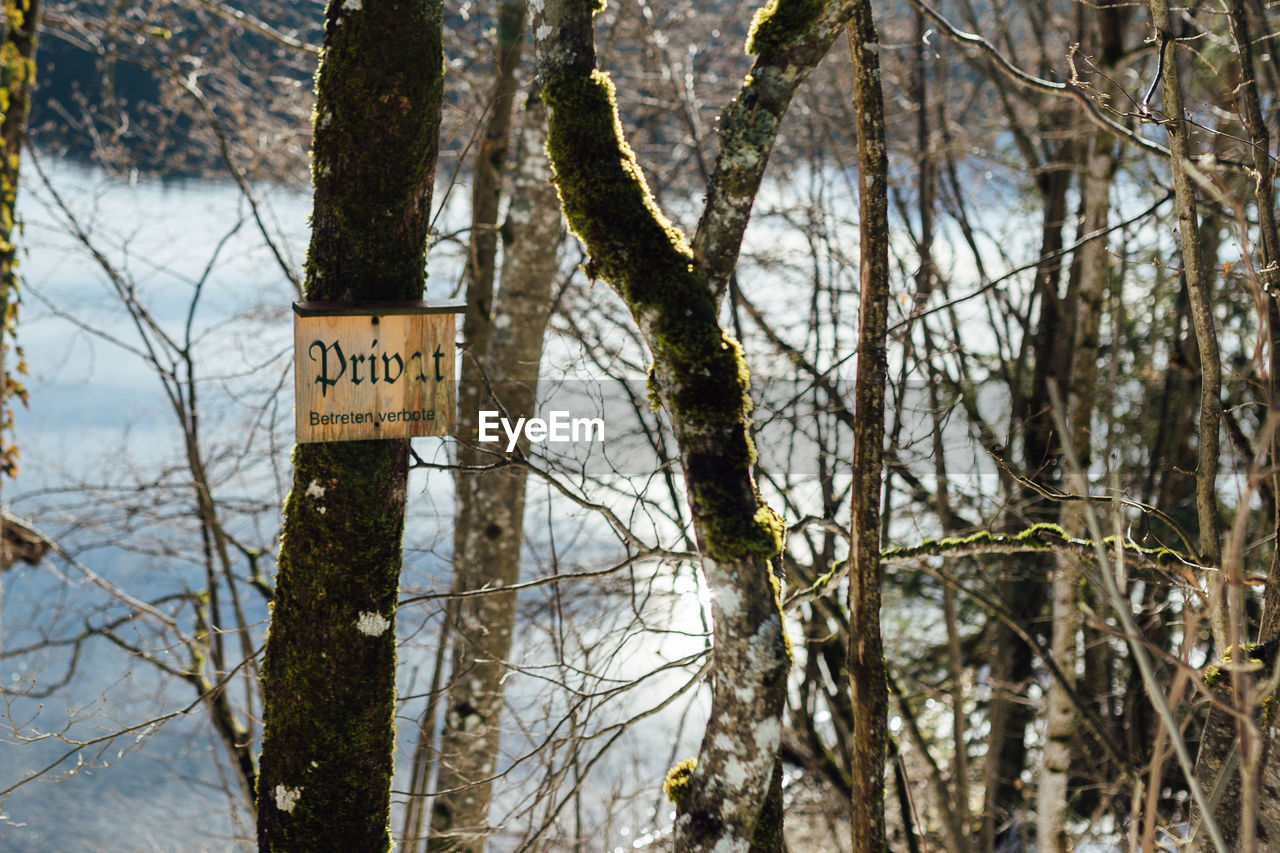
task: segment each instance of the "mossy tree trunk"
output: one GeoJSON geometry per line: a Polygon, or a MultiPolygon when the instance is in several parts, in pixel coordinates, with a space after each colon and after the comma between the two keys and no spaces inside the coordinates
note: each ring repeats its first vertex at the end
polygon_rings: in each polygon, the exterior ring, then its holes
{"type": "Polygon", "coordinates": [[[888,755],[888,690],[880,624],[881,504],[884,458],[889,278],[888,166],[878,37],[870,0],[860,0],[848,28],[858,128],[860,298],[855,400],[849,587],[848,665],[853,715],[853,735],[851,748],[852,810],[852,850],[856,853],[888,853],[883,804],[885,763],[888,755]]]}
{"type": "MultiPolygon", "coordinates": [[[[16,471],[17,449],[10,436],[13,427],[12,408],[15,398],[24,399],[24,390],[15,375],[20,372],[14,363],[11,345],[16,327],[17,293],[17,245],[13,242],[21,151],[26,139],[31,90],[35,77],[36,38],[41,8],[40,0],[5,0],[4,19],[0,23],[0,474],[13,475],[16,471]]],[[[12,561],[11,547],[6,537],[0,536],[0,565],[9,566],[12,561]]],[[[0,527],[6,523],[0,516],[0,527]]]]}
{"type": "Polygon", "coordinates": [[[777,0],[756,15],[747,49],[758,57],[739,94],[719,115],[719,153],[698,230],[690,244],[657,207],[634,155],[623,138],[609,75],[596,69],[592,15],[601,7],[592,0],[549,0],[535,7],[539,75],[550,112],[549,152],[565,216],[590,253],[589,270],[609,284],[624,299],[652,354],[651,386],[675,434],[706,582],[711,592],[714,639],[712,706],[695,766],[682,765],[678,783],[667,786],[677,800],[674,847],[684,853],[783,849],[779,756],[790,654],[779,605],[779,580],[771,565],[782,549],[783,524],[758,493],[752,474],[755,452],[749,433],[751,406],[748,375],[741,347],[718,324],[718,304],[736,264],[749,214],[783,115],[797,87],[829,50],[853,12],[854,3],[777,0]]]}
{"type": "MultiPolygon", "coordinates": [[[[516,593],[503,590],[519,580],[527,467],[517,464],[476,474],[468,492],[471,518],[455,558],[455,591],[463,596],[452,604],[453,632],[452,675],[448,690],[448,707],[440,743],[437,794],[432,810],[427,850],[478,853],[486,847],[493,775],[497,767],[504,702],[504,682],[515,629],[516,593]]],[[[502,231],[504,247],[500,284],[495,302],[493,336],[485,363],[494,396],[490,403],[511,421],[534,416],[538,373],[551,305],[551,292],[558,273],[558,250],[562,231],[558,201],[545,155],[546,108],[536,100],[526,107],[522,144],[507,219],[502,231]]],[[[513,455],[518,458],[529,450],[524,438],[513,455]]],[[[477,459],[486,465],[499,461],[491,455],[477,459]]]]}
{"type": "MultiPolygon", "coordinates": [[[[264,737],[258,785],[258,837],[261,851],[389,850],[389,814],[394,742],[396,602],[398,593],[408,451],[407,439],[301,445],[295,450],[293,487],[287,499],[272,616],[263,669],[264,737]]],[[[326,11],[325,50],[318,75],[312,166],[315,191],[311,241],[306,268],[306,297],[311,300],[356,301],[422,298],[444,74],[439,2],[331,0],[326,11]]]]}

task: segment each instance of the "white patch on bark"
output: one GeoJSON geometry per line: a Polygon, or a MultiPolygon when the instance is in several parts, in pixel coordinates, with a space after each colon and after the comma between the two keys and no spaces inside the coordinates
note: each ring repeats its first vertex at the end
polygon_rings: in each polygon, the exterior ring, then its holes
{"type": "Polygon", "coordinates": [[[746,671],[734,691],[740,700],[749,702],[755,698],[759,675],[771,669],[777,662],[775,651],[780,641],[780,634],[783,629],[780,618],[775,615],[769,615],[759,626],[748,642],[746,658],[746,671]]]}
{"type": "Polygon", "coordinates": [[[344,11],[362,11],[362,0],[345,0],[344,5],[344,11]]]}
{"type": "Polygon", "coordinates": [[[286,813],[292,813],[300,799],[303,788],[288,788],[282,784],[278,784],[274,790],[274,795],[275,803],[278,809],[286,813]]]}
{"type": "Polygon", "coordinates": [[[325,488],[313,479],[308,486],[305,493],[306,497],[321,498],[325,495],[325,488]]]}
{"type": "Polygon", "coordinates": [[[382,635],[391,626],[391,622],[380,614],[368,612],[361,612],[358,617],[356,625],[357,629],[363,634],[368,636],[375,637],[382,635]]]}
{"type": "Polygon", "coordinates": [[[536,34],[536,38],[539,42],[544,41],[551,36],[553,32],[553,28],[549,25],[543,24],[537,28],[536,34]]]}
{"type": "Polygon", "coordinates": [[[739,853],[742,848],[736,835],[728,835],[719,839],[710,853],[739,853]]]}
{"type": "Polygon", "coordinates": [[[741,597],[737,590],[730,586],[726,586],[715,591],[714,596],[716,603],[723,613],[732,614],[739,612],[741,608],[741,597]]]}
{"type": "Polygon", "coordinates": [[[755,732],[756,747],[760,750],[772,753],[780,746],[782,731],[780,720],[772,718],[761,721],[757,724],[755,732]]]}

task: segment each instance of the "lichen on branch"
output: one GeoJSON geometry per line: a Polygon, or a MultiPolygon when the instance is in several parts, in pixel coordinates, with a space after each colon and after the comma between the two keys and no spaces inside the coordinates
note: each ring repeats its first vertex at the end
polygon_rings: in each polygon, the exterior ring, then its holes
{"type": "MultiPolygon", "coordinates": [[[[1096,559],[1096,546],[1094,540],[1070,536],[1061,526],[1051,523],[1037,523],[1015,533],[1003,533],[982,529],[964,536],[925,539],[915,544],[885,548],[880,551],[880,561],[897,563],[933,557],[953,558],[986,555],[1009,555],[1052,550],[1090,560],[1096,559]]],[[[1148,548],[1123,538],[1118,544],[1124,555],[1161,571],[1172,571],[1180,576],[1189,577],[1192,572],[1214,568],[1200,565],[1187,555],[1165,547],[1148,548]]],[[[848,561],[840,560],[830,570],[817,578],[810,587],[792,593],[786,603],[788,607],[830,593],[835,587],[835,583],[848,573],[848,561]]],[[[1116,549],[1117,537],[1109,536],[1102,539],[1102,545],[1109,554],[1116,549]]]]}

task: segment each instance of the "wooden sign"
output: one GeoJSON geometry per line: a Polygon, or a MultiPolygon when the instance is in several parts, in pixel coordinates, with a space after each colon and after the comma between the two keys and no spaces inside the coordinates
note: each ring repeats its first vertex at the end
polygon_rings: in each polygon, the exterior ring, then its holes
{"type": "Polygon", "coordinates": [[[461,305],[430,305],[420,302],[355,304],[295,302],[295,390],[296,434],[298,443],[452,435],[455,416],[454,355],[455,317],[461,305]]]}

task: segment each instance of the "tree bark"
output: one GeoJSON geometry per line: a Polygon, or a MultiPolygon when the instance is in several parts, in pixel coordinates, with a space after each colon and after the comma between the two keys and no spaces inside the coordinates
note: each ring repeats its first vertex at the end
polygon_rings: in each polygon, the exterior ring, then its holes
{"type": "MultiPolygon", "coordinates": [[[[476,441],[478,411],[482,405],[484,382],[481,366],[487,363],[494,318],[493,302],[498,240],[498,217],[502,194],[502,179],[506,172],[512,116],[518,84],[516,78],[523,47],[526,0],[504,0],[499,4],[496,37],[494,77],[486,118],[475,162],[472,186],[472,222],[465,276],[467,284],[467,306],[463,321],[462,338],[464,350],[459,381],[457,435],[459,439],[458,465],[474,465],[479,456],[476,441]]],[[[460,475],[457,489],[458,521],[455,532],[455,554],[461,550],[463,536],[470,526],[468,490],[472,480],[460,475]]]]}
{"type": "MultiPolygon", "coordinates": [[[[1280,824],[1274,804],[1280,773],[1276,755],[1277,739],[1275,726],[1256,724],[1259,713],[1267,720],[1266,680],[1250,672],[1224,671],[1210,690],[1217,700],[1210,708],[1201,739],[1195,770],[1198,782],[1209,792],[1214,816],[1227,843],[1243,849],[1280,850],[1280,824]]],[[[1276,412],[1277,368],[1280,364],[1276,343],[1280,328],[1280,314],[1276,306],[1280,242],[1275,219],[1274,179],[1276,170],[1271,153],[1270,133],[1262,114],[1258,80],[1255,69],[1249,14],[1240,0],[1226,0],[1225,5],[1240,65],[1241,81],[1236,91],[1241,114],[1249,137],[1251,158],[1256,174],[1254,184],[1258,223],[1260,305],[1268,335],[1267,412],[1276,412]]],[[[1243,646],[1235,645],[1248,639],[1244,601],[1243,567],[1239,553],[1230,548],[1222,561],[1224,621],[1229,645],[1223,653],[1238,655],[1243,646]]],[[[1280,559],[1273,557],[1267,581],[1259,637],[1266,642],[1276,636],[1280,597],[1280,559]]],[[[1275,447],[1276,436],[1264,430],[1261,440],[1275,447]]],[[[1269,649],[1264,662],[1269,675],[1274,649],[1269,649]]]]}
{"type": "MultiPolygon", "coordinates": [[[[453,660],[445,724],[440,743],[440,767],[427,850],[480,852],[489,832],[488,815],[501,731],[506,666],[515,627],[516,593],[500,590],[519,581],[527,468],[517,464],[476,475],[470,497],[473,522],[464,533],[462,549],[455,558],[455,591],[466,592],[492,587],[493,593],[462,598],[454,603],[453,660]]],[[[552,287],[557,276],[561,223],[558,199],[545,155],[546,109],[532,98],[526,110],[523,142],[507,220],[501,232],[505,243],[500,285],[495,306],[495,331],[486,363],[495,401],[512,421],[534,415],[543,338],[550,315],[552,287]]],[[[524,439],[514,456],[524,456],[529,446],[524,439]]]]}
{"type": "MultiPolygon", "coordinates": [[[[1081,574],[1078,558],[1059,557],[1052,581],[1052,621],[1050,651],[1065,679],[1051,681],[1046,698],[1046,729],[1037,796],[1037,847],[1046,853],[1067,853],[1073,846],[1066,828],[1069,777],[1079,721],[1071,693],[1076,689],[1077,645],[1082,624],[1081,603],[1078,599],[1081,574]]],[[[1092,433],[1091,422],[1095,398],[1101,310],[1108,276],[1109,261],[1106,238],[1098,238],[1080,248],[1075,263],[1080,281],[1075,296],[1073,327],[1075,334],[1069,382],[1069,433],[1068,439],[1088,471],[1092,433]]],[[[1083,214],[1079,230],[1085,235],[1106,229],[1114,164],[1115,142],[1110,135],[1098,132],[1091,139],[1082,186],[1083,214]]],[[[1085,523],[1081,507],[1073,504],[1062,510],[1063,528],[1073,533],[1084,533],[1085,523]]]]}
{"type": "MultiPolygon", "coordinates": [[[[1274,185],[1277,168],[1271,150],[1270,132],[1262,112],[1258,78],[1255,69],[1252,31],[1249,12],[1240,0],[1227,0],[1226,6],[1240,64],[1241,82],[1238,88],[1242,116],[1249,135],[1251,160],[1258,178],[1254,182],[1258,224],[1259,278],[1268,334],[1268,357],[1267,410],[1273,417],[1280,408],[1280,327],[1280,309],[1276,306],[1280,295],[1280,233],[1277,229],[1274,185]]],[[[1280,548],[1275,548],[1265,589],[1262,619],[1258,637],[1263,642],[1280,633],[1280,548]]],[[[1275,433],[1261,437],[1272,446],[1271,459],[1277,458],[1275,433]]],[[[1274,485],[1279,478],[1274,472],[1269,476],[1274,485]]],[[[1280,487],[1272,485],[1273,493],[1280,493],[1280,487]]]]}
{"type": "MultiPolygon", "coordinates": [[[[1034,275],[1040,313],[1034,327],[1032,377],[1030,392],[1019,410],[1024,464],[1028,478],[1041,485],[1055,486],[1060,480],[1060,439],[1053,426],[1049,387],[1063,380],[1071,347],[1064,343],[1065,327],[1060,289],[1062,264],[1060,256],[1072,168],[1064,164],[1070,159],[1069,149],[1049,155],[1061,164],[1046,168],[1038,180],[1044,211],[1041,227],[1040,259],[1034,275]]],[[[1024,804],[1021,775],[1026,765],[1026,729],[1033,723],[1037,710],[1026,700],[1026,689],[1034,678],[1034,650],[1003,621],[998,620],[990,627],[993,635],[990,651],[992,694],[989,713],[990,729],[984,772],[986,785],[981,847],[992,850],[1006,833],[1014,828],[1013,816],[1024,804]]],[[[996,584],[1001,598],[1024,628],[1042,637],[1049,588],[1046,580],[1057,563],[1051,555],[1034,555],[1011,564],[996,584]]],[[[1027,521],[1051,523],[1058,521],[1058,506],[1045,506],[1033,489],[1023,488],[1020,496],[1029,509],[1008,521],[1020,529],[1027,521]]]]}
{"type": "Polygon", "coordinates": [[[884,774],[889,742],[887,678],[880,627],[880,510],[883,469],[889,279],[888,167],[878,37],[869,0],[860,0],[847,29],[854,75],[854,102],[858,125],[860,299],[856,377],[850,549],[848,663],[853,715],[851,770],[852,784],[852,850],[856,853],[881,853],[888,850],[884,817],[884,774]]]}
{"type": "MultiPolygon", "coordinates": [[[[264,734],[258,789],[258,838],[261,851],[342,850],[378,851],[390,849],[389,815],[394,743],[396,612],[404,515],[408,440],[306,444],[295,448],[293,486],[287,499],[271,622],[263,666],[264,734]]],[[[443,87],[441,12],[438,2],[403,4],[392,0],[332,1],[326,11],[325,50],[318,76],[313,147],[314,208],[306,274],[306,299],[337,301],[416,299],[422,297],[443,87]]]]}
{"type": "MultiPolygon", "coordinates": [[[[0,475],[14,476],[17,469],[17,449],[11,437],[13,426],[12,407],[16,399],[25,400],[25,393],[13,367],[10,348],[16,329],[17,301],[17,245],[13,242],[21,151],[25,143],[31,91],[36,73],[35,55],[42,0],[5,0],[4,19],[0,24],[0,91],[4,99],[0,103],[0,475]]],[[[8,522],[0,515],[0,564],[6,568],[15,560],[9,538],[3,534],[8,522]]],[[[0,599],[4,588],[0,582],[0,599]]]]}
{"type": "Polygon", "coordinates": [[[749,379],[740,346],[718,326],[719,285],[733,269],[751,205],[782,114],[795,88],[827,51],[847,16],[847,4],[780,3],[757,16],[749,46],[760,55],[741,95],[721,113],[719,155],[699,233],[692,248],[657,208],[632,151],[623,140],[609,77],[596,69],[592,20],[595,4],[580,0],[550,0],[535,14],[539,74],[550,111],[549,152],[569,228],[588,246],[590,272],[608,282],[624,300],[652,352],[651,385],[675,432],[706,583],[711,590],[715,653],[712,671],[712,708],[695,768],[669,787],[678,803],[674,842],[679,851],[778,850],[782,845],[778,753],[790,655],[779,604],[779,582],[771,564],[782,548],[783,523],[757,492],[751,469],[756,457],[749,433],[749,379]]]}
{"type": "MultiPolygon", "coordinates": [[[[1197,206],[1190,171],[1189,123],[1185,120],[1177,53],[1166,0],[1150,0],[1152,20],[1160,50],[1165,52],[1165,69],[1162,81],[1163,107],[1162,123],[1167,131],[1177,211],[1182,267],[1187,283],[1192,321],[1199,352],[1201,388],[1196,485],[1196,506],[1199,525],[1199,555],[1206,564],[1216,566],[1220,563],[1221,521],[1217,509],[1216,486],[1220,443],[1222,367],[1212,307],[1211,283],[1204,269],[1198,232],[1197,206]]],[[[1212,619],[1215,638],[1220,648],[1228,648],[1221,590],[1214,595],[1212,619]]]]}
{"type": "Polygon", "coordinates": [[[550,111],[549,153],[568,225],[589,250],[588,272],[606,281],[625,301],[653,356],[649,383],[675,434],[706,582],[712,594],[714,652],[711,711],[695,767],[680,765],[667,782],[678,807],[673,842],[680,851],[773,851],[783,848],[778,759],[790,652],[781,615],[778,578],[772,564],[782,548],[783,524],[758,493],[751,470],[756,456],[749,432],[751,404],[748,373],[740,345],[718,325],[718,304],[736,264],[749,215],[783,115],[795,91],[830,48],[854,11],[854,0],[778,0],[757,12],[746,48],[758,57],[738,96],[721,111],[718,133],[719,151],[699,227],[692,243],[661,213],[622,134],[609,75],[596,69],[592,16],[599,5],[588,0],[548,0],[534,12],[539,74],[550,111]]]}
{"type": "MultiPolygon", "coordinates": [[[[518,85],[516,76],[524,46],[526,0],[504,0],[498,5],[493,80],[485,122],[475,161],[472,188],[472,221],[466,269],[467,303],[462,332],[464,354],[460,371],[456,458],[460,469],[455,476],[454,591],[481,588],[493,573],[504,576],[518,570],[519,544],[516,548],[514,566],[481,558],[475,551],[475,518],[489,518],[483,511],[477,516],[476,505],[496,499],[482,494],[493,477],[483,482],[461,470],[487,461],[477,443],[479,411],[492,401],[483,390],[494,378],[490,351],[495,319],[494,288],[497,267],[498,217],[508,159],[510,130],[518,85]]],[[[450,645],[451,676],[442,749],[449,753],[441,771],[451,779],[437,787],[444,792],[433,806],[428,849],[437,849],[454,835],[454,821],[462,821],[456,843],[467,845],[466,837],[484,838],[490,790],[487,782],[476,789],[454,790],[478,782],[491,774],[497,750],[497,726],[502,704],[500,690],[490,716],[472,702],[454,693],[467,690],[459,677],[457,645],[469,642],[457,611],[465,605],[456,600],[448,602],[441,642],[450,645]],[[474,722],[484,718],[494,735],[478,731],[466,750],[460,749],[455,721],[474,722]]],[[[505,530],[513,526],[519,538],[522,506],[504,506],[505,530]]],[[[422,726],[420,750],[432,749],[435,719],[429,719],[422,726]]],[[[430,778],[419,778],[413,795],[424,795],[430,778]]],[[[409,804],[415,818],[420,801],[409,804]]],[[[416,844],[416,833],[404,843],[416,844]]],[[[536,332],[541,337],[544,320],[536,332]]]]}

